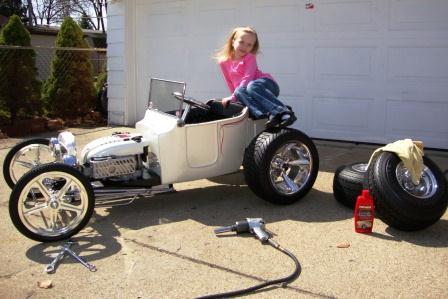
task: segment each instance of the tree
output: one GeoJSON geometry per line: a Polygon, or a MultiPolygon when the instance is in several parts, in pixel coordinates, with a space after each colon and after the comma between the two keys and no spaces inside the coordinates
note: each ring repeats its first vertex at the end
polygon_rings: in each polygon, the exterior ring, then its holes
{"type": "MultiPolygon", "coordinates": [[[[89,59],[89,52],[81,50],[69,50],[57,49],[52,64],[51,73],[49,79],[45,82],[43,90],[43,98],[49,112],[54,115],[71,118],[79,116],[84,116],[95,104],[95,95],[93,81],[92,66],[89,59]]],[[[79,26],[72,18],[67,17],[62,24],[56,40],[56,47],[85,48],[89,48],[83,37],[82,29],[79,26]]]]}
{"type": "Polygon", "coordinates": [[[93,28],[91,24],[91,22],[92,22],[90,18],[86,13],[82,13],[82,15],[78,23],[81,28],[84,29],[92,30],[93,28]]]}
{"type": "Polygon", "coordinates": [[[89,16],[89,22],[94,30],[101,30],[105,33],[105,27],[104,18],[106,17],[107,9],[107,0],[72,0],[72,8],[73,12],[80,13],[78,14],[89,16]],[[94,14],[92,17],[89,12],[93,12],[94,14]],[[96,20],[95,22],[92,20],[96,20]]]}
{"type": "Polygon", "coordinates": [[[71,14],[73,10],[70,2],[75,0],[27,0],[27,4],[29,16],[32,24],[49,25],[55,23],[59,23],[63,19],[71,14]]]}
{"type": "MultiPolygon", "coordinates": [[[[0,65],[0,98],[1,106],[7,109],[10,114],[10,120],[14,121],[19,114],[24,116],[31,115],[36,111],[40,111],[40,101],[39,96],[40,82],[36,79],[37,75],[37,69],[35,65],[35,51],[29,48],[0,48],[0,55],[2,62],[0,65]]],[[[8,45],[29,47],[31,38],[30,35],[17,15],[13,15],[0,32],[0,45],[8,45]]]]}
{"type": "Polygon", "coordinates": [[[2,15],[8,17],[15,15],[19,16],[22,20],[22,21],[26,21],[27,20],[26,13],[26,6],[23,5],[21,0],[0,0],[0,15],[2,15]]]}
{"type": "Polygon", "coordinates": [[[13,14],[17,15],[21,17],[25,15],[26,9],[23,5],[21,0],[0,0],[0,15],[2,15],[8,17],[12,16],[13,14]]]}
{"type": "MultiPolygon", "coordinates": [[[[25,9],[28,11],[28,17],[30,20],[30,24],[35,25],[39,24],[43,25],[60,24],[65,17],[70,16],[83,19],[85,16],[92,29],[105,31],[105,19],[107,11],[107,0],[21,0],[26,3],[25,9]]],[[[0,0],[1,1],[7,1],[5,0],[0,0]]]]}

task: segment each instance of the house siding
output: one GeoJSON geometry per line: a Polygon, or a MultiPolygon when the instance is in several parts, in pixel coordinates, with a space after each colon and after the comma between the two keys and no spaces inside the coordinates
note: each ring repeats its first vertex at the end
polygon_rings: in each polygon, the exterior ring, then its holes
{"type": "Polygon", "coordinates": [[[108,111],[108,123],[114,125],[121,125],[125,124],[125,92],[126,88],[124,67],[125,63],[125,33],[124,29],[125,25],[125,12],[126,4],[123,0],[122,2],[116,2],[108,7],[108,31],[107,40],[108,48],[107,55],[108,63],[107,67],[108,75],[108,111]]]}

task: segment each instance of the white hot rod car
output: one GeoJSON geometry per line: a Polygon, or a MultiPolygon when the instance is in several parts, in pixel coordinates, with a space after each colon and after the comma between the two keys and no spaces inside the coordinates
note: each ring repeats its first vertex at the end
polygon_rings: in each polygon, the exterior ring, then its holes
{"type": "Polygon", "coordinates": [[[111,205],[128,203],[135,198],[173,190],[173,183],[213,177],[238,171],[243,164],[246,183],[257,196],[276,204],[291,204],[305,196],[314,184],[318,172],[319,162],[318,153],[311,139],[300,131],[289,128],[279,128],[265,131],[265,119],[254,120],[250,117],[248,108],[234,103],[224,109],[218,101],[209,101],[207,104],[185,96],[186,83],[151,78],[149,96],[149,104],[143,119],[135,124],[137,133],[117,133],[91,141],[78,153],[75,146],[75,136],[69,132],[61,132],[57,138],[45,139],[41,138],[27,140],[13,147],[4,159],[3,172],[5,180],[12,189],[9,205],[10,216],[16,228],[27,237],[38,241],[49,242],[67,239],[81,230],[88,222],[95,206],[111,205]]]}

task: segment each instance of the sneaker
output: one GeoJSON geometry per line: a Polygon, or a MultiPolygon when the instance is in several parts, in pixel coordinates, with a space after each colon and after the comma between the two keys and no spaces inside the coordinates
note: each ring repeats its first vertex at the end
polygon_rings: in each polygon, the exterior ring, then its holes
{"type": "Polygon", "coordinates": [[[281,118],[281,121],[279,125],[281,127],[286,127],[292,125],[297,119],[294,113],[284,113],[281,118]]]}
{"type": "Polygon", "coordinates": [[[265,126],[267,129],[277,127],[281,122],[280,115],[276,114],[278,115],[272,116],[271,114],[268,120],[265,124],[265,126]]]}

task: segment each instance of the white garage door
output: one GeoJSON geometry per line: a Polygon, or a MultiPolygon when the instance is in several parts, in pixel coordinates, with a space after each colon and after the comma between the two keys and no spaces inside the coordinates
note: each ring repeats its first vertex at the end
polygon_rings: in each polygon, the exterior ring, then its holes
{"type": "Polygon", "coordinates": [[[187,94],[203,99],[228,96],[227,88],[215,63],[211,58],[215,50],[219,48],[232,28],[239,25],[252,25],[259,33],[262,53],[257,57],[262,70],[273,74],[281,87],[281,99],[291,105],[300,118],[295,126],[313,137],[320,138],[368,142],[385,143],[404,138],[423,140],[426,146],[448,149],[448,0],[313,0],[314,9],[305,9],[306,1],[289,0],[219,1],[198,0],[192,1],[142,1],[136,1],[136,53],[138,88],[137,119],[142,118],[147,99],[149,77],[157,77],[187,82],[187,94]]]}

